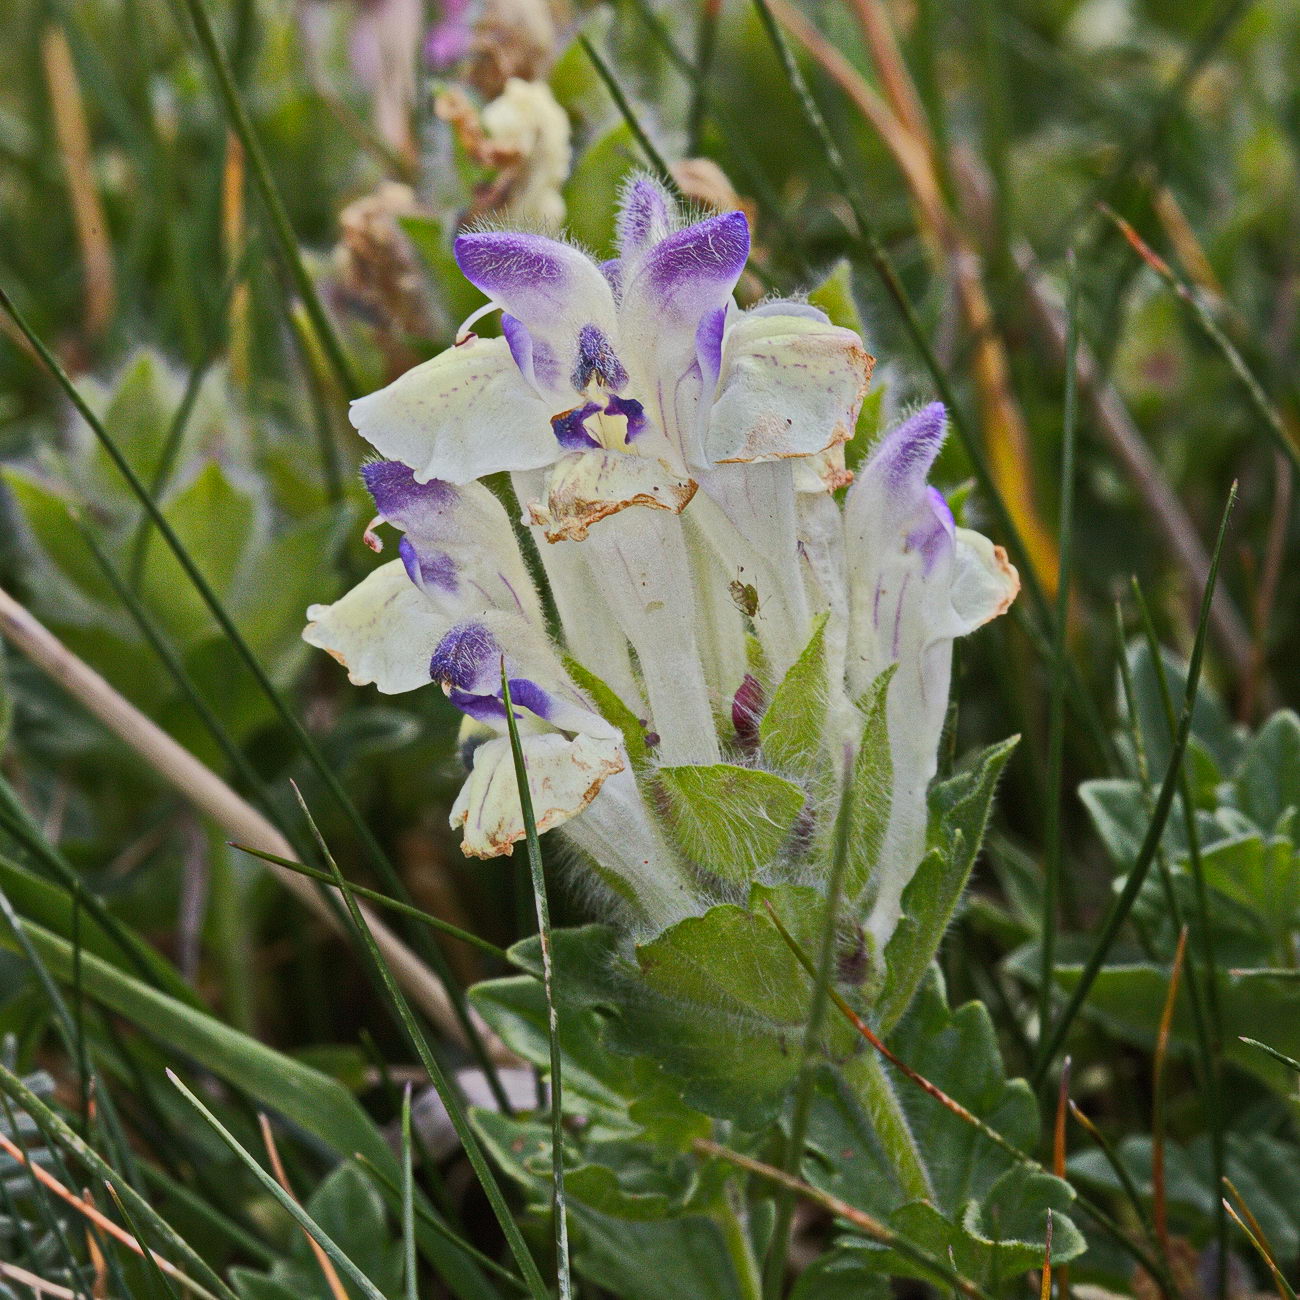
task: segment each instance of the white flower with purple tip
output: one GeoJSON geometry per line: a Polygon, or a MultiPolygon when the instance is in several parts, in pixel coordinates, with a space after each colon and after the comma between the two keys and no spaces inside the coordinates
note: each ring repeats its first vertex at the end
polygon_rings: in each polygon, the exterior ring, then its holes
{"type": "Polygon", "coordinates": [[[511,683],[540,829],[554,826],[585,808],[605,778],[625,766],[617,731],[587,703],[569,679],[544,632],[540,602],[514,541],[505,512],[488,490],[475,484],[458,487],[438,481],[418,485],[407,466],[379,461],[362,469],[382,520],[403,530],[398,559],[381,566],[332,606],[312,606],[304,639],[330,652],[348,667],[351,680],[392,694],[436,681],[463,713],[497,733],[474,751],[472,773],[457,803],[454,823],[464,828],[464,850],[479,857],[507,853],[524,832],[512,766],[508,782],[502,764],[512,764],[500,681],[503,663],[511,683]]]}

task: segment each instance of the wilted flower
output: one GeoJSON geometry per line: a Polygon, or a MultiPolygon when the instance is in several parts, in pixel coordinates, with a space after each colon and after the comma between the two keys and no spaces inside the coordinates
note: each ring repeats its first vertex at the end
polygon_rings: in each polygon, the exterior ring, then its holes
{"type": "Polygon", "coordinates": [[[331,607],[313,607],[307,638],[348,664],[352,678],[390,692],[436,680],[472,722],[466,724],[469,779],[453,811],[467,854],[507,853],[524,832],[506,741],[500,679],[504,662],[522,733],[540,826],[563,826],[642,929],[655,930],[724,897],[735,865],[701,858],[701,837],[670,807],[672,790],[743,784],[766,765],[796,795],[764,856],[751,865],[759,880],[814,878],[862,721],[857,704],[886,668],[893,791],[887,830],[862,902],[879,943],[894,926],[899,898],[925,848],[925,791],[934,773],[954,639],[1005,610],[1018,586],[1014,570],[987,540],[955,527],[944,500],[924,483],[943,438],[943,408],[930,406],[886,437],[841,506],[831,494],[852,478],[843,467],[872,362],[854,333],[803,302],[770,302],[741,312],[731,297],[749,250],[748,220],[739,211],[684,225],[665,190],[638,178],[629,189],[618,221],[619,256],[601,266],[571,245],[528,233],[474,231],[456,240],[456,259],[467,277],[490,298],[454,347],[352,406],[354,426],[389,460],[365,467],[380,518],[403,531],[400,556],[331,607]],[[819,647],[817,674],[808,691],[826,703],[820,733],[806,740],[828,757],[829,782],[793,771],[764,740],[770,702],[795,661],[819,647]],[[508,470],[556,606],[559,646],[548,637],[540,602],[502,506],[476,478],[508,470]],[[502,338],[480,338],[468,330],[486,312],[502,310],[502,338]]]}
{"type": "Polygon", "coordinates": [[[562,190],[569,177],[572,156],[570,120],[545,82],[510,78],[500,95],[479,112],[464,91],[454,87],[441,92],[435,104],[438,116],[452,125],[463,147],[476,162],[496,172],[494,179],[477,187],[469,213],[470,222],[496,212],[506,213],[513,221],[542,229],[559,229],[566,215],[562,190]]]}

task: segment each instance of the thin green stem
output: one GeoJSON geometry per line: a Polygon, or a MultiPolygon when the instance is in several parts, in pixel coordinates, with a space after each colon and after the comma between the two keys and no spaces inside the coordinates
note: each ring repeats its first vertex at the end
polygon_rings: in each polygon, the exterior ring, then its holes
{"type": "MultiPolygon", "coordinates": [[[[821,1051],[823,1026],[830,1001],[836,941],[847,862],[850,821],[852,766],[847,754],[834,835],[834,849],[823,917],[821,940],[813,981],[812,998],[802,1046],[801,1066],[787,1141],[784,1148],[782,1170],[787,1176],[796,1177],[801,1169],[821,1051]]],[[[778,1198],[776,1218],[764,1272],[764,1294],[771,1300],[777,1300],[783,1285],[795,1199],[794,1193],[787,1187],[778,1198]]]]}
{"type": "Polygon", "coordinates": [[[1076,259],[1069,256],[1069,291],[1067,307],[1066,363],[1058,538],[1059,574],[1053,642],[1048,753],[1048,791],[1044,854],[1044,877],[1039,1000],[1040,1024],[1050,1023],[1053,1001],[1056,945],[1062,865],[1062,821],[1064,794],[1065,689],[1069,631],[1077,419],[1077,373],[1079,280],[1076,259]]]}
{"type": "Polygon", "coordinates": [[[240,141],[271,225],[273,237],[344,397],[359,397],[360,389],[344,351],[313,282],[303,262],[294,233],[257,134],[244,106],[228,59],[217,38],[204,0],[181,0],[191,20],[204,55],[212,69],[229,123],[240,141]]]}
{"type": "Polygon", "coordinates": [[[1177,733],[1155,809],[1139,852],[1121,893],[1113,903],[1103,923],[1096,944],[1062,1013],[1050,1030],[1044,1025],[1044,1036],[1033,1078],[1035,1088],[1041,1085],[1057,1052],[1063,1043],[1140,891],[1157,851],[1179,784],[1180,772],[1190,734],[1192,715],[1200,680],[1210,609],[1229,521],[1237,491],[1235,482],[1230,491],[1220,524],[1200,611],[1196,635],[1188,670],[1187,686],[1177,733]]]}
{"type": "Polygon", "coordinates": [[[552,945],[547,888],[526,765],[510,691],[504,655],[501,662],[502,696],[513,760],[516,784],[524,826],[541,950],[544,989],[547,1007],[547,1029],[550,1065],[553,1210],[554,1232],[560,1300],[571,1300],[573,1287],[570,1268],[563,1150],[564,1136],[562,1097],[562,1076],[558,1013],[555,1001],[552,945]]]}

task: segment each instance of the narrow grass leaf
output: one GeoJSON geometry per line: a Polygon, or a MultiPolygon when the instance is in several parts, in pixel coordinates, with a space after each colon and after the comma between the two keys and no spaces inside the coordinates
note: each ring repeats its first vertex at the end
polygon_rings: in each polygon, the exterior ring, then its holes
{"type": "Polygon", "coordinates": [[[25,1084],[21,1078],[0,1062],[0,1092],[32,1117],[49,1141],[56,1140],[71,1152],[83,1165],[115,1190],[120,1197],[197,1276],[202,1277],[222,1300],[239,1300],[220,1277],[121,1175],[115,1170],[53,1110],[25,1084]]]}
{"type": "Polygon", "coordinates": [[[319,1226],[307,1211],[302,1208],[240,1143],[208,1108],[183,1082],[175,1072],[168,1069],[168,1077],[184,1098],[208,1124],[227,1147],[263,1187],[321,1248],[333,1264],[338,1267],[368,1300],[387,1300],[374,1283],[319,1226]]]}
{"type": "Polygon", "coordinates": [[[1073,516],[1077,414],[1077,376],[1079,273],[1073,252],[1069,259],[1069,286],[1067,302],[1065,388],[1061,458],[1058,538],[1059,576],[1053,634],[1049,714],[1047,811],[1044,844],[1044,890],[1040,940],[1041,970],[1039,993],[1039,1015],[1042,1025],[1050,1023],[1053,1004],[1057,928],[1060,914],[1060,885],[1062,873],[1062,819],[1064,796],[1065,691],[1067,668],[1073,541],[1073,516]]]}
{"type": "Polygon", "coordinates": [[[560,1300],[570,1300],[572,1293],[565,1188],[561,1058],[558,1015],[554,997],[553,958],[547,889],[526,764],[512,702],[504,655],[501,662],[502,694],[525,833],[542,957],[543,981],[547,1006],[547,1030],[550,1060],[550,1095],[554,1232],[560,1300]]]}
{"type": "Polygon", "coordinates": [[[345,901],[356,933],[380,978],[392,1010],[430,1078],[503,1232],[509,1247],[536,1300],[547,1300],[547,1287],[525,1242],[466,1114],[463,1102],[453,1082],[449,1080],[431,1049],[427,1039],[376,944],[349,884],[343,876],[295,786],[295,792],[324,858],[345,901]]]}
{"type": "MultiPolygon", "coordinates": [[[[505,950],[473,933],[435,916],[413,905],[362,885],[351,883],[348,887],[354,894],[420,922],[439,932],[475,947],[487,955],[506,963],[509,959],[505,950]]],[[[333,876],[297,861],[230,840],[228,846],[258,859],[286,868],[333,889],[337,888],[333,876]]]]}
{"type": "Polygon", "coordinates": [[[1157,851],[1180,782],[1181,768],[1191,730],[1192,712],[1198,690],[1204,654],[1210,607],[1230,518],[1237,490],[1234,482],[1221,519],[1208,577],[1200,608],[1195,640],[1188,668],[1187,686],[1178,728],[1168,766],[1146,835],[1123,889],[1108,911],[1093,949],[1062,1013],[1050,1030],[1044,1025],[1044,1036],[1033,1078],[1035,1085],[1041,1084],[1057,1052],[1064,1041],[1141,889],[1157,851]]]}

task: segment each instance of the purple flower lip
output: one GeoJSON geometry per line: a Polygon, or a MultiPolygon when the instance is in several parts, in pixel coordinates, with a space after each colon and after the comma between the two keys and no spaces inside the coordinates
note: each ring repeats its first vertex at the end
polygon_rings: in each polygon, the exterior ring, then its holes
{"type": "Polygon", "coordinates": [[[524,233],[485,231],[462,234],[454,240],[453,251],[456,262],[467,279],[493,298],[502,297],[548,285],[559,286],[567,277],[567,269],[557,251],[565,247],[557,241],[524,233]]]}
{"type": "Polygon", "coordinates": [[[910,484],[919,484],[929,471],[946,438],[946,410],[942,403],[934,402],[924,407],[906,420],[886,436],[871,459],[878,462],[890,485],[896,489],[903,489],[910,484]]]}
{"type": "Polygon", "coordinates": [[[644,250],[647,245],[666,235],[671,228],[674,215],[674,206],[663,186],[648,177],[640,177],[627,189],[617,223],[617,242],[622,255],[631,257],[644,250]]]}

